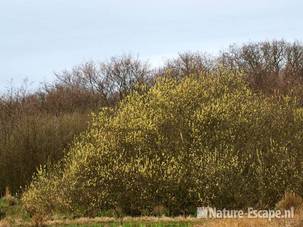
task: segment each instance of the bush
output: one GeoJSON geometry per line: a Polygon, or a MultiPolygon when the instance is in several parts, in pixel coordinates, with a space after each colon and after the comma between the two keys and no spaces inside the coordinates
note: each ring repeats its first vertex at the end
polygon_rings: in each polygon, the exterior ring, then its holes
{"type": "Polygon", "coordinates": [[[241,76],[232,76],[229,72],[205,76],[194,75],[179,81],[166,78],[161,79],[145,94],[133,93],[121,102],[116,110],[104,108],[94,119],[89,129],[76,140],[66,156],[59,171],[47,171],[31,183],[22,200],[28,209],[35,206],[37,210],[49,203],[50,210],[62,208],[84,215],[94,216],[101,210],[120,208],[124,214],[139,215],[143,212],[151,211],[160,204],[165,207],[170,215],[189,214],[199,206],[214,206],[218,208],[243,208],[253,206],[263,208],[273,207],[286,190],[302,193],[302,152],[303,111],[298,106],[295,99],[287,97],[273,98],[252,92],[241,76]]]}
{"type": "Polygon", "coordinates": [[[1,198],[0,199],[0,220],[3,219],[4,219],[12,224],[13,222],[14,224],[16,220],[26,220],[28,219],[28,215],[22,208],[18,199],[10,194],[8,194],[1,198]]]}
{"type": "Polygon", "coordinates": [[[159,216],[159,217],[163,216],[167,216],[168,212],[166,208],[162,205],[157,205],[159,206],[155,206],[153,209],[152,215],[153,214],[155,216],[159,216]]]}
{"type": "Polygon", "coordinates": [[[136,83],[147,83],[150,75],[150,71],[147,64],[130,56],[113,57],[108,63],[96,64],[91,62],[75,67],[70,71],[63,71],[62,73],[56,74],[57,80],[50,84],[44,84],[44,87],[34,92],[28,92],[25,84],[19,89],[12,88],[5,94],[0,94],[0,184],[0,195],[8,184],[14,193],[20,192],[22,188],[30,182],[33,174],[40,165],[44,165],[49,162],[55,162],[59,160],[63,157],[64,151],[69,146],[73,139],[86,129],[89,118],[89,113],[105,106],[112,106],[122,98],[136,89],[136,83]]]}

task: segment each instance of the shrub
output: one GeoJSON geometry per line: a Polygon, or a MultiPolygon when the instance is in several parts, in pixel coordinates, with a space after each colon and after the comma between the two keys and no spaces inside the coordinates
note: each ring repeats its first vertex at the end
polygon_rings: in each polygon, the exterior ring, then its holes
{"type": "Polygon", "coordinates": [[[140,215],[142,211],[151,210],[160,204],[167,209],[170,215],[189,214],[198,206],[214,206],[218,208],[244,208],[250,206],[266,208],[273,207],[286,190],[292,190],[302,194],[302,139],[303,123],[302,113],[295,100],[288,97],[273,98],[252,92],[240,75],[232,76],[228,71],[206,76],[194,75],[179,81],[167,78],[160,79],[146,94],[133,93],[121,102],[115,110],[106,108],[96,115],[89,129],[76,140],[64,159],[61,169],[55,173],[47,172],[34,180],[23,196],[25,206],[32,204],[42,205],[49,201],[52,211],[60,207],[84,215],[94,216],[101,210],[120,208],[123,213],[130,215],[140,215]]]}
{"type": "Polygon", "coordinates": [[[160,216],[158,217],[163,216],[167,216],[168,212],[166,208],[162,205],[158,205],[154,207],[153,210],[152,214],[155,216],[160,216]]]}

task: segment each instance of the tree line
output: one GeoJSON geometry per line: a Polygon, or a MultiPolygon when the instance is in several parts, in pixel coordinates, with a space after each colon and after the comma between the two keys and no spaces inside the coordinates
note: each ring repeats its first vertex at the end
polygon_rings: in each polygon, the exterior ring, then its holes
{"type": "Polygon", "coordinates": [[[15,193],[23,191],[25,185],[29,184],[33,175],[41,165],[56,163],[64,157],[78,136],[85,132],[92,119],[92,113],[98,113],[100,109],[107,107],[115,110],[125,98],[134,93],[145,94],[156,85],[158,80],[163,78],[181,81],[188,77],[198,77],[208,75],[222,75],[228,70],[230,76],[241,74],[250,89],[257,94],[261,93],[266,97],[274,97],[279,98],[290,96],[302,104],[303,54],[303,45],[298,42],[290,43],[283,41],[273,41],[269,42],[251,43],[239,47],[235,45],[215,56],[198,53],[182,53],[177,58],[168,60],[162,68],[152,69],[147,63],[131,56],[112,57],[108,62],[99,63],[89,62],[75,67],[71,70],[55,74],[55,80],[50,84],[46,84],[34,92],[29,92],[25,89],[11,90],[1,96],[0,105],[0,191],[4,192],[6,185],[15,193]]]}

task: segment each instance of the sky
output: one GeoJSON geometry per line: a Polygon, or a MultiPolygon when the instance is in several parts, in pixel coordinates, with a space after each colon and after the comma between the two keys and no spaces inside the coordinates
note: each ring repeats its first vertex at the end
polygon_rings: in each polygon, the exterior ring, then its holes
{"type": "Polygon", "coordinates": [[[12,0],[0,0],[0,90],[7,89],[10,85],[19,86],[26,77],[30,86],[39,87],[41,82],[48,82],[54,79],[53,73],[65,70],[88,61],[107,61],[110,57],[126,54],[132,54],[150,62],[151,66],[159,66],[167,59],[175,56],[179,53],[187,51],[200,51],[215,54],[233,44],[241,45],[248,42],[283,39],[287,41],[303,41],[303,26],[303,0],[172,0],[12,0]]]}

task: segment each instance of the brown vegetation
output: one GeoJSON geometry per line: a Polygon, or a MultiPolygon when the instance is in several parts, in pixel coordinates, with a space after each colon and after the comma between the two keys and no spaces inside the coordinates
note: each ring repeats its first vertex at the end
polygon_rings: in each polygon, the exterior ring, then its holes
{"type": "MultiPolygon", "coordinates": [[[[219,190],[221,195],[217,197],[210,195],[204,199],[220,205],[233,204],[233,206],[242,206],[245,202],[262,207],[273,207],[282,193],[295,189],[298,195],[286,194],[285,199],[276,206],[283,208],[296,203],[302,195],[302,165],[303,161],[301,127],[303,98],[303,46],[298,42],[273,41],[247,44],[240,47],[233,46],[219,56],[213,57],[198,53],[182,53],[177,58],[170,60],[161,69],[151,70],[148,64],[130,56],[115,57],[104,63],[100,64],[89,62],[55,75],[56,79],[52,84],[46,84],[37,91],[29,92],[25,89],[11,90],[0,97],[0,194],[4,194],[6,186],[14,193],[22,192],[25,186],[30,184],[33,175],[41,165],[49,168],[66,156],[66,152],[75,146],[90,124],[92,114],[107,106],[110,114],[101,121],[101,117],[92,123],[105,124],[101,128],[111,120],[111,116],[117,116],[121,105],[125,105],[124,113],[116,121],[122,123],[112,128],[118,146],[123,150],[132,151],[139,147],[129,142],[128,134],[135,138],[140,137],[140,132],[125,132],[132,119],[129,113],[141,113],[136,102],[126,107],[132,96],[145,97],[158,81],[165,78],[173,84],[180,84],[188,78],[202,79],[214,76],[223,77],[227,71],[231,78],[242,75],[251,95],[239,98],[233,103],[221,109],[210,103],[208,115],[204,117],[210,125],[198,131],[193,131],[208,138],[209,145],[203,140],[199,141],[199,146],[213,147],[222,146],[229,141],[226,135],[213,133],[220,128],[227,133],[225,120],[243,138],[235,143],[230,143],[237,149],[241,146],[251,150],[258,146],[258,152],[242,157],[241,170],[244,177],[233,174],[220,178],[225,167],[213,166],[214,180],[223,187],[211,183],[212,190],[219,190]],[[241,120],[237,114],[238,109],[233,109],[233,106],[248,98],[253,97],[254,101],[246,109],[252,108],[256,100],[256,112],[260,114],[262,121],[255,124],[252,112],[246,112],[241,120]],[[251,181],[262,182],[250,192],[248,185],[242,180],[246,177],[251,181]],[[248,165],[247,159],[253,160],[254,168],[261,163],[257,170],[248,165]],[[229,184],[240,186],[229,194],[229,184]],[[275,169],[275,163],[280,163],[284,169],[275,169]],[[264,111],[257,109],[265,103],[264,111]],[[254,197],[256,192],[260,195],[258,199],[254,197]],[[227,115],[230,110],[230,118],[224,119],[227,115]],[[274,145],[273,138],[278,142],[274,145]],[[248,140],[252,143],[243,143],[248,140]]],[[[175,99],[181,91],[176,90],[176,94],[170,95],[171,105],[161,104],[153,108],[164,112],[168,110],[167,116],[176,116],[175,120],[163,117],[163,122],[159,126],[159,132],[163,133],[161,144],[153,143],[175,152],[176,148],[186,148],[193,144],[188,130],[182,131],[187,114],[182,112],[203,95],[193,96],[194,92],[184,82],[183,87],[190,96],[180,96],[179,101],[175,99]],[[171,110],[173,103],[187,100],[182,108],[178,106],[171,110]],[[172,139],[178,138],[177,142],[172,139]]],[[[174,197],[179,203],[176,213],[185,212],[182,207],[186,201],[197,199],[184,197],[184,193],[191,190],[192,185],[188,184],[185,188],[179,188],[174,191],[178,196],[174,197]]],[[[168,212],[167,204],[153,202],[148,209],[156,215],[168,212]]],[[[169,98],[170,90],[182,88],[177,85],[160,91],[159,97],[169,98]]],[[[228,82],[222,92],[232,91],[236,83],[228,82]]],[[[144,141],[150,136],[151,130],[146,125],[144,141]]],[[[127,187],[126,176],[117,182],[127,187]]],[[[150,142],[143,145],[144,149],[154,149],[150,142]]],[[[216,103],[220,94],[212,94],[216,103]]],[[[231,157],[229,168],[235,168],[231,157]]],[[[233,142],[236,135],[232,135],[229,139],[233,142]]],[[[131,208],[130,214],[139,210],[131,208]]],[[[152,96],[147,99],[145,104],[152,100],[152,96]]],[[[160,173],[155,182],[163,177],[160,173]]],[[[97,189],[92,188],[92,197],[97,189]]],[[[120,198],[124,199],[124,194],[119,193],[120,198]]],[[[91,204],[80,204],[91,208],[91,204]]],[[[209,88],[212,93],[217,87],[209,88]]],[[[158,120],[162,117],[160,115],[153,118],[158,120]]],[[[158,189],[154,187],[151,196],[158,189]]],[[[84,198],[76,197],[80,202],[84,198]]],[[[126,198],[125,206],[129,205],[126,198]]],[[[184,184],[186,178],[181,178],[184,184]]]]}

